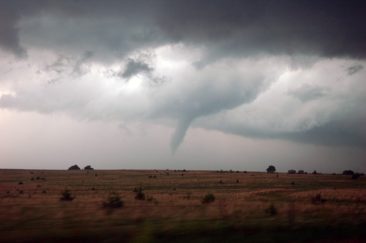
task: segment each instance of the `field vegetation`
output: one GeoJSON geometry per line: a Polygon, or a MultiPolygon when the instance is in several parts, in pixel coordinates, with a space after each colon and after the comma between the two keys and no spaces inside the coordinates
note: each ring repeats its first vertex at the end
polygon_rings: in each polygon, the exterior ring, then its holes
{"type": "Polygon", "coordinates": [[[0,170],[0,242],[99,242],[103,241],[114,242],[206,242],[366,242],[366,180],[365,175],[353,180],[351,175],[311,173],[307,174],[228,171],[145,170],[77,170],[61,171],[39,170],[0,170]]]}

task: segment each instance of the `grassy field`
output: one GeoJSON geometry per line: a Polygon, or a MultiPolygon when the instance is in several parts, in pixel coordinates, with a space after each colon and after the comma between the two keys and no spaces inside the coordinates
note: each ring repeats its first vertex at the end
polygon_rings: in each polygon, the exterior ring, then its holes
{"type": "Polygon", "coordinates": [[[353,181],[350,176],[337,175],[289,174],[277,173],[273,174],[249,172],[184,171],[162,170],[131,170],[59,171],[37,170],[0,170],[0,242],[182,242],[366,242],[366,178],[362,177],[353,181]],[[110,195],[118,195],[123,202],[123,207],[115,208],[105,206],[110,195]],[[66,189],[70,191],[72,200],[60,200],[61,194],[66,189]],[[202,203],[203,198],[211,192],[216,200],[206,203],[202,203]],[[140,199],[135,199],[141,187],[140,199]]]}

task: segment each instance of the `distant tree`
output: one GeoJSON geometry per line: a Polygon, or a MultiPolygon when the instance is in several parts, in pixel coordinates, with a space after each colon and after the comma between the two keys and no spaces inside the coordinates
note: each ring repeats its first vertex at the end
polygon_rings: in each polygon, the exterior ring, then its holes
{"type": "Polygon", "coordinates": [[[80,167],[79,166],[75,164],[76,165],[74,165],[68,168],[70,169],[67,170],[80,170],[80,167]]]}
{"type": "Polygon", "coordinates": [[[304,170],[298,170],[298,174],[305,174],[304,170]]]}
{"type": "Polygon", "coordinates": [[[84,167],[84,170],[94,170],[94,168],[93,168],[89,165],[88,165],[84,167]]]}
{"type": "Polygon", "coordinates": [[[345,175],[354,175],[354,171],[350,170],[344,170],[342,174],[345,175]]]}
{"type": "Polygon", "coordinates": [[[267,168],[266,172],[267,170],[267,173],[274,173],[276,170],[275,166],[271,165],[267,168]]]}
{"type": "Polygon", "coordinates": [[[290,169],[289,171],[288,169],[288,174],[296,174],[296,170],[290,169]]]}
{"type": "Polygon", "coordinates": [[[311,173],[313,174],[317,174],[319,173],[315,170],[311,173]]]}

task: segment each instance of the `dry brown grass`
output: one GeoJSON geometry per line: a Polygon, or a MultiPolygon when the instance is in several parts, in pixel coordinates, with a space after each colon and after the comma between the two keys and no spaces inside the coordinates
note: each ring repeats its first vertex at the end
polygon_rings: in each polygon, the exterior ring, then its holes
{"type": "Polygon", "coordinates": [[[219,173],[211,171],[145,171],[129,170],[107,171],[56,171],[0,170],[0,238],[12,239],[29,234],[42,235],[45,229],[55,235],[59,232],[84,232],[123,227],[128,229],[147,221],[159,222],[161,228],[170,228],[174,223],[220,220],[241,225],[257,226],[270,225],[280,226],[318,224],[328,225],[339,224],[362,224],[366,222],[366,178],[363,177],[356,181],[345,176],[333,175],[295,175],[281,174],[253,173],[219,173]],[[124,202],[124,207],[110,211],[105,210],[102,205],[111,192],[117,193],[124,202]],[[66,189],[70,190],[75,199],[70,202],[59,201],[61,193],[66,189]],[[152,200],[135,200],[134,187],[142,187],[146,197],[152,200]],[[314,205],[310,199],[319,192],[326,201],[322,205],[314,205]],[[216,201],[206,205],[202,205],[202,197],[208,193],[214,194],[216,201]],[[272,203],[277,211],[277,215],[270,216],[264,212],[272,203]],[[44,178],[44,180],[30,180],[37,177],[44,178]]]}

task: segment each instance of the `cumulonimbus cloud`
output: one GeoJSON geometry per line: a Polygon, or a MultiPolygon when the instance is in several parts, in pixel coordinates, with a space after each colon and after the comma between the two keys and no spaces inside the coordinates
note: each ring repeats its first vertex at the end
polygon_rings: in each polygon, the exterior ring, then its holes
{"type": "MultiPolygon", "coordinates": [[[[253,2],[233,1],[229,4],[225,1],[57,1],[46,0],[22,2],[16,1],[0,2],[0,48],[19,57],[29,54],[27,58],[15,59],[9,54],[4,54],[1,69],[6,70],[8,59],[13,61],[12,71],[2,72],[1,82],[11,91],[0,93],[0,107],[48,113],[60,111],[88,119],[122,120],[137,119],[166,119],[177,124],[171,143],[172,150],[176,150],[190,126],[194,125],[246,136],[289,139],[298,141],[327,143],[331,140],[338,141],[332,133],[344,124],[354,124],[344,143],[363,144],[363,131],[359,124],[364,118],[359,116],[366,95],[362,90],[366,52],[364,1],[326,1],[321,3],[305,1],[259,1],[253,2]],[[148,62],[134,57],[143,51],[157,54],[148,62]],[[313,60],[305,65],[300,62],[294,65],[295,59],[305,55],[313,60]],[[154,86],[148,85],[161,78],[164,82],[154,86]]],[[[345,136],[344,132],[337,137],[345,136]]]]}

